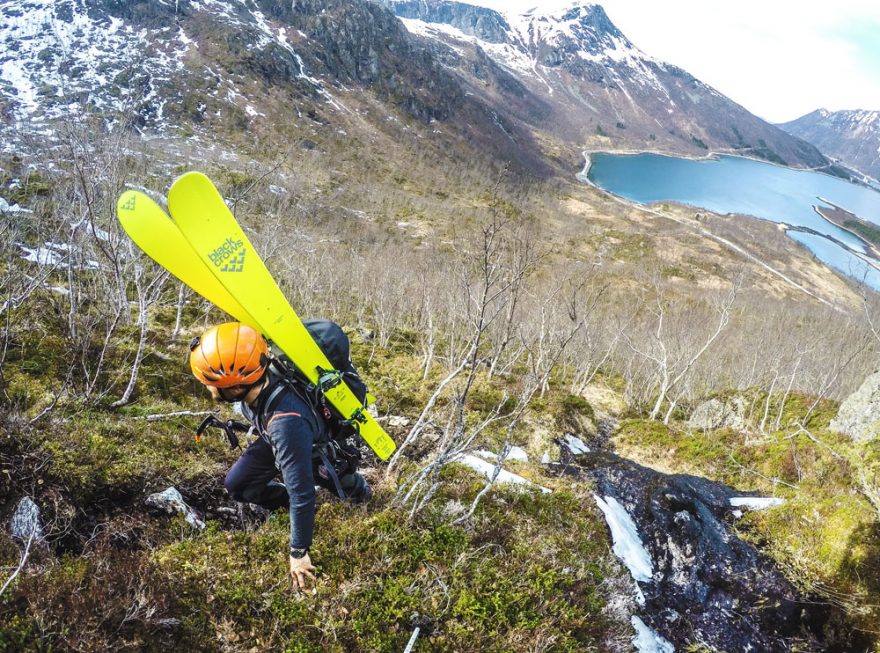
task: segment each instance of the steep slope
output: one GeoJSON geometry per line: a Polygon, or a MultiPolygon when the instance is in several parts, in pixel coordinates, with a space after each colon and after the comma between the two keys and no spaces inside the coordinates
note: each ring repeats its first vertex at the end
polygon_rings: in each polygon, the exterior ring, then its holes
{"type": "Polygon", "coordinates": [[[250,141],[261,128],[275,133],[275,142],[291,137],[285,127],[300,123],[359,129],[365,136],[376,130],[404,129],[410,120],[423,129],[433,122],[445,123],[449,140],[541,174],[547,169],[528,133],[504,122],[497,112],[466,93],[459,83],[424,47],[414,41],[389,10],[372,2],[336,0],[289,3],[272,0],[184,0],[174,1],[31,0],[0,3],[0,106],[5,124],[19,131],[51,131],[51,124],[89,112],[97,113],[111,123],[131,120],[138,129],[161,134],[206,135],[250,141]]]}
{"type": "Polygon", "coordinates": [[[876,179],[880,179],[880,111],[853,110],[832,112],[825,109],[819,109],[792,121],[778,125],[784,130],[813,144],[826,154],[839,159],[844,163],[854,167],[876,179]]]}
{"type": "Polygon", "coordinates": [[[538,129],[546,129],[567,140],[594,146],[653,148],[697,154],[708,149],[730,151],[788,164],[814,167],[828,164],[824,157],[812,146],[755,117],[739,105],[681,69],[655,59],[640,51],[613,25],[600,5],[576,4],[563,11],[543,11],[539,7],[523,14],[505,13],[452,1],[390,0],[388,4],[411,31],[444,46],[446,60],[470,81],[471,91],[491,98],[498,104],[511,107],[523,121],[538,129]],[[497,65],[495,69],[486,65],[487,58],[497,65]]]}

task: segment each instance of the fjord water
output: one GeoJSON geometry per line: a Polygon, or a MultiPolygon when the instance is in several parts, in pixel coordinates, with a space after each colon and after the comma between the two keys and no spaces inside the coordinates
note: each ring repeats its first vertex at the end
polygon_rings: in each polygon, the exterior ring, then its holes
{"type": "Polygon", "coordinates": [[[866,250],[859,239],[822,219],[812,207],[822,204],[820,197],[880,226],[880,192],[817,172],[787,168],[740,157],[722,155],[709,159],[694,160],[655,154],[624,155],[597,153],[590,156],[592,164],[587,175],[588,180],[603,189],[636,202],[645,204],[663,201],[675,201],[723,214],[730,213],[748,215],[780,223],[809,228],[825,236],[789,231],[790,236],[810,249],[821,261],[845,273],[868,282],[874,289],[880,289],[880,273],[833,240],[839,241],[860,253],[866,250]]]}

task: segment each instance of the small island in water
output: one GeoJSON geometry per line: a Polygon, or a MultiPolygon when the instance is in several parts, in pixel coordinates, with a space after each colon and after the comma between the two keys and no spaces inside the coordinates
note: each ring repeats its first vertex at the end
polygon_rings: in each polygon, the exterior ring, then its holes
{"type": "Polygon", "coordinates": [[[820,197],[821,201],[829,206],[813,206],[816,213],[828,222],[837,227],[852,234],[866,245],[866,254],[877,260],[880,260],[880,226],[862,218],[838,206],[824,198],[820,197]]]}

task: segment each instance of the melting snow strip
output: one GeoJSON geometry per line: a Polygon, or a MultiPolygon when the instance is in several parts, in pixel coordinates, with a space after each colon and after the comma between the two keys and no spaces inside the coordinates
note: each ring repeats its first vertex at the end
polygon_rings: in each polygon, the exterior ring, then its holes
{"type": "Polygon", "coordinates": [[[761,497],[732,497],[729,504],[734,507],[743,507],[755,510],[761,510],[784,504],[784,499],[779,498],[761,497]]]}
{"type": "MultiPolygon", "coordinates": [[[[463,455],[456,459],[459,462],[485,476],[487,479],[491,479],[495,469],[495,465],[479,458],[473,455],[463,455]]],[[[550,489],[536,484],[523,477],[503,469],[501,469],[496,479],[496,483],[505,483],[522,484],[535,487],[544,493],[551,493],[550,489]]]]}
{"type": "Polygon", "coordinates": [[[607,496],[603,499],[597,495],[593,495],[597,504],[604,514],[612,535],[613,545],[613,551],[629,570],[635,581],[648,582],[652,579],[653,571],[653,566],[651,558],[640,538],[635,523],[622,505],[613,497],[607,496]]]}
{"type": "Polygon", "coordinates": [[[646,625],[638,616],[633,615],[630,622],[636,631],[636,636],[631,640],[639,653],[674,653],[675,650],[673,645],[646,625]]]}

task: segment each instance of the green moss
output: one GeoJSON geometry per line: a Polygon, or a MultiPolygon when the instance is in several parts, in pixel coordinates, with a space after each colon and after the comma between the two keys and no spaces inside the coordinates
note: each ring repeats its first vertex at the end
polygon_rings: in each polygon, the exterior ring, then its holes
{"type": "Polygon", "coordinates": [[[372,512],[335,501],[320,504],[313,558],[321,572],[316,595],[296,596],[284,581],[288,526],[286,514],[279,511],[256,533],[223,533],[211,528],[196,537],[162,547],[152,557],[169,578],[169,590],[182,600],[184,616],[210,612],[211,620],[185,619],[188,635],[211,641],[223,638],[221,624],[248,634],[269,648],[304,651],[401,650],[410,635],[409,618],[413,612],[432,616],[438,632],[424,643],[434,650],[508,650],[526,645],[538,630],[558,643],[557,650],[572,651],[598,645],[609,626],[604,610],[602,561],[607,559],[607,542],[602,523],[591,510],[584,510],[584,498],[564,491],[548,496],[500,488],[484,498],[474,517],[476,523],[472,531],[449,525],[439,507],[449,500],[469,501],[482,485],[466,471],[453,467],[443,473],[464,482],[444,485],[436,506],[415,522],[406,522],[396,510],[380,509],[372,512]]]}
{"type": "Polygon", "coordinates": [[[0,618],[5,626],[0,630],[0,647],[4,650],[32,650],[46,651],[67,649],[73,640],[81,650],[103,650],[129,648],[144,650],[205,650],[205,646],[187,638],[186,632],[176,628],[161,628],[154,623],[176,611],[175,597],[164,592],[161,578],[155,575],[155,568],[142,554],[100,550],[87,557],[62,556],[57,563],[46,567],[41,573],[21,576],[16,585],[0,599],[0,618]],[[29,603],[33,606],[40,606],[41,610],[21,609],[29,603]]]}
{"type": "Polygon", "coordinates": [[[676,265],[670,265],[668,266],[664,266],[661,270],[661,276],[664,278],[678,278],[690,281],[695,281],[697,277],[696,273],[694,271],[687,267],[676,265]]]}
{"type": "Polygon", "coordinates": [[[650,253],[651,241],[645,234],[630,233],[612,230],[610,230],[605,233],[604,237],[608,239],[612,245],[611,254],[614,259],[626,262],[634,262],[642,260],[650,253]]]}
{"type": "Polygon", "coordinates": [[[555,417],[557,429],[562,433],[582,434],[590,428],[595,417],[593,409],[589,402],[582,397],[565,393],[555,393],[548,409],[555,417]]]}
{"type": "Polygon", "coordinates": [[[8,177],[0,178],[0,195],[9,202],[13,204],[18,204],[24,207],[30,207],[34,199],[49,196],[53,187],[53,183],[49,178],[38,172],[31,172],[21,178],[15,187],[9,187],[11,179],[8,177]]]}
{"type": "Polygon", "coordinates": [[[46,474],[52,481],[64,487],[78,505],[89,505],[94,501],[142,492],[147,487],[163,484],[172,484],[185,488],[222,472],[222,459],[227,456],[225,445],[218,439],[206,438],[200,443],[195,443],[192,434],[198,418],[149,422],[98,410],[83,411],[71,405],[66,416],[65,429],[48,429],[39,442],[39,450],[47,459],[46,474]]]}

